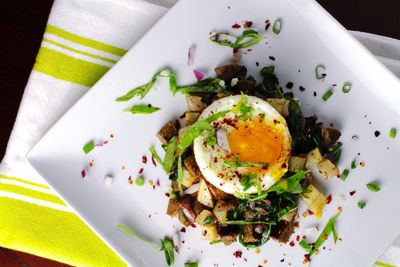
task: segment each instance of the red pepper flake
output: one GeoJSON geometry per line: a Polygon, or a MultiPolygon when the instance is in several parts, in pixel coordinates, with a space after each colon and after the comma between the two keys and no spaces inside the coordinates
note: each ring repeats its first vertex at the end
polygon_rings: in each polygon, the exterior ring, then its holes
{"type": "Polygon", "coordinates": [[[233,255],[234,256],[237,258],[241,258],[242,256],[242,251],[238,250],[234,252],[233,255]]]}
{"type": "Polygon", "coordinates": [[[294,227],[299,228],[300,225],[298,221],[297,220],[294,224],[294,227]]]}
{"type": "Polygon", "coordinates": [[[365,166],[365,162],[361,161],[363,162],[360,162],[360,166],[363,167],[365,166]]]}
{"type": "Polygon", "coordinates": [[[297,234],[296,239],[297,242],[300,241],[300,236],[298,235],[297,234]]]}
{"type": "Polygon", "coordinates": [[[239,50],[238,48],[234,48],[233,51],[234,54],[237,54],[239,50]]]}
{"type": "Polygon", "coordinates": [[[305,88],[303,86],[299,86],[299,90],[302,92],[306,91],[305,90],[305,88]]]}
{"type": "Polygon", "coordinates": [[[232,26],[233,29],[238,29],[242,27],[238,24],[236,23],[233,25],[232,26]]]}
{"type": "Polygon", "coordinates": [[[156,162],[153,156],[151,158],[152,162],[155,167],[157,166],[156,162]]]}
{"type": "Polygon", "coordinates": [[[87,171],[85,169],[81,171],[81,174],[82,178],[85,178],[87,174],[87,171]]]}
{"type": "Polygon", "coordinates": [[[128,182],[129,184],[133,184],[133,181],[130,175],[128,178],[128,182]]]}
{"type": "Polygon", "coordinates": [[[137,173],[142,174],[144,170],[144,169],[145,168],[140,168],[139,172],[137,173]]]}
{"type": "Polygon", "coordinates": [[[160,179],[157,179],[156,184],[158,186],[160,186],[160,179]]]}
{"type": "Polygon", "coordinates": [[[273,61],[275,61],[276,60],[274,56],[269,56],[269,59],[273,61]]]}
{"type": "Polygon", "coordinates": [[[294,247],[295,243],[293,240],[288,244],[292,247],[294,247]]]}
{"type": "Polygon", "coordinates": [[[332,199],[332,195],[329,195],[327,198],[326,203],[329,204],[331,203],[332,199]]]}
{"type": "Polygon", "coordinates": [[[214,163],[217,163],[218,162],[218,158],[216,157],[214,157],[214,163]]]}
{"type": "Polygon", "coordinates": [[[337,208],[339,212],[340,212],[344,209],[340,206],[337,208]]]}
{"type": "Polygon", "coordinates": [[[114,138],[114,134],[110,134],[110,138],[114,138]]]}
{"type": "Polygon", "coordinates": [[[196,225],[193,223],[192,222],[191,227],[196,228],[196,225]]]}
{"type": "Polygon", "coordinates": [[[170,197],[170,194],[167,192],[166,194],[165,192],[165,196],[170,197]]]}
{"type": "Polygon", "coordinates": [[[147,157],[148,156],[144,155],[142,157],[142,163],[146,164],[147,162],[147,157]]]}
{"type": "Polygon", "coordinates": [[[89,167],[93,167],[93,162],[89,162],[89,167]]]}
{"type": "Polygon", "coordinates": [[[243,27],[245,28],[249,28],[252,27],[253,23],[252,21],[246,21],[243,23],[243,27]]]}
{"type": "Polygon", "coordinates": [[[303,265],[304,264],[306,264],[311,261],[310,255],[309,254],[305,254],[304,257],[303,265]]]}
{"type": "Polygon", "coordinates": [[[343,240],[340,236],[338,239],[339,241],[343,241],[343,240]]]}
{"type": "Polygon", "coordinates": [[[309,215],[313,215],[314,214],[311,210],[307,209],[307,211],[309,215]]]}
{"type": "Polygon", "coordinates": [[[103,143],[104,145],[108,144],[108,141],[104,141],[103,143]]]}
{"type": "Polygon", "coordinates": [[[156,185],[153,184],[152,186],[154,191],[156,187],[156,185]]]}
{"type": "Polygon", "coordinates": [[[180,232],[185,233],[186,232],[186,228],[184,227],[183,226],[180,230],[180,232]]]}
{"type": "Polygon", "coordinates": [[[350,196],[353,196],[356,192],[356,190],[352,190],[354,191],[349,192],[350,196]]]}

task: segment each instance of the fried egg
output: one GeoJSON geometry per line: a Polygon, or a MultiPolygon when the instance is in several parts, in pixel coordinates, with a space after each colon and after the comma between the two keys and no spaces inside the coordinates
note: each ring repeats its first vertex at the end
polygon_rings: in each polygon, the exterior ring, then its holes
{"type": "Polygon", "coordinates": [[[239,193],[257,193],[256,187],[245,188],[240,182],[243,177],[250,174],[256,174],[261,184],[263,190],[268,189],[286,173],[291,152],[291,136],[285,120],[272,106],[265,101],[254,96],[245,96],[235,95],[216,100],[201,113],[199,120],[205,119],[216,113],[230,110],[225,115],[212,123],[215,132],[204,131],[201,135],[194,140],[193,147],[195,158],[203,176],[210,183],[221,190],[229,194],[239,193]],[[208,142],[213,135],[218,142],[208,142]],[[239,110],[244,98],[247,104],[239,110]],[[235,163],[240,163],[238,167],[235,163]],[[244,110],[245,114],[240,113],[244,110]]]}

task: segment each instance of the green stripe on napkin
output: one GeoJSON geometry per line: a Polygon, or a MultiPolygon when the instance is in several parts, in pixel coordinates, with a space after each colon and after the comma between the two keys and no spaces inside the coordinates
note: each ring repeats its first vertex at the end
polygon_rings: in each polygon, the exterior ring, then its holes
{"type": "Polygon", "coordinates": [[[54,195],[41,192],[15,185],[11,184],[5,184],[0,182],[0,191],[3,191],[10,192],[29,197],[61,205],[65,205],[61,199],[54,195]]]}
{"type": "Polygon", "coordinates": [[[47,33],[53,34],[73,42],[93,48],[106,52],[119,56],[123,56],[127,51],[127,50],[111,45],[91,39],[77,35],[73,33],[64,30],[55,26],[51,25],[48,24],[45,31],[47,33]]]}

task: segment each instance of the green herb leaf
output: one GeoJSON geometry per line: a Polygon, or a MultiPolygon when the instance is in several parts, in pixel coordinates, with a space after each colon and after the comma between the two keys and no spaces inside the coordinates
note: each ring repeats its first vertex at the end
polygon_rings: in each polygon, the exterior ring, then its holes
{"type": "Polygon", "coordinates": [[[226,92],[223,80],[216,78],[207,78],[190,85],[182,86],[177,86],[176,88],[176,92],[179,92],[185,94],[206,93],[222,93],[226,92]]]}
{"type": "Polygon", "coordinates": [[[298,244],[308,252],[310,252],[312,248],[312,246],[304,240],[303,240],[298,243],[298,244]]]}
{"type": "Polygon", "coordinates": [[[329,98],[333,95],[333,91],[330,89],[324,93],[322,97],[322,98],[324,101],[328,101],[329,98]]]}
{"type": "MultiPolygon", "coordinates": [[[[196,262],[192,263],[186,263],[185,262],[184,267],[198,267],[198,263],[196,262]]],[[[221,242],[223,241],[221,240],[220,240],[221,242]]],[[[213,244],[215,244],[214,242],[213,244]]],[[[211,245],[211,242],[210,243],[211,245]]]]}
{"type": "Polygon", "coordinates": [[[183,192],[182,184],[183,178],[183,170],[182,161],[182,157],[181,154],[178,158],[178,163],[177,172],[178,174],[177,181],[179,188],[179,190],[182,194],[183,192]]]}
{"type": "Polygon", "coordinates": [[[316,78],[320,80],[325,78],[326,77],[326,73],[324,73],[325,69],[326,69],[324,65],[320,64],[316,66],[315,70],[316,78]]]}
{"type": "Polygon", "coordinates": [[[396,128],[392,128],[391,127],[390,132],[389,134],[390,138],[394,139],[395,138],[397,133],[397,129],[396,128]]]}
{"type": "Polygon", "coordinates": [[[165,236],[163,240],[161,240],[162,248],[161,246],[161,251],[164,251],[166,261],[168,266],[172,265],[174,262],[174,245],[172,240],[165,236]]]}
{"type": "Polygon", "coordinates": [[[211,36],[209,39],[213,42],[219,45],[223,46],[227,46],[235,49],[236,47],[237,49],[249,47],[259,43],[261,40],[266,39],[266,37],[259,34],[257,31],[250,29],[251,30],[247,30],[243,31],[242,35],[238,37],[233,36],[229,33],[217,33],[211,36]]]}
{"type": "Polygon", "coordinates": [[[214,241],[212,241],[208,244],[212,245],[224,242],[221,240],[223,239],[218,239],[214,241]]]}
{"type": "Polygon", "coordinates": [[[347,82],[344,82],[342,89],[343,94],[344,93],[348,93],[350,92],[352,87],[351,83],[347,82]]]}
{"type": "Polygon", "coordinates": [[[175,136],[171,138],[166,147],[166,151],[163,163],[164,171],[168,173],[170,172],[174,164],[176,159],[176,155],[177,147],[178,144],[176,136],[175,136]]]}
{"type": "Polygon", "coordinates": [[[211,216],[207,216],[204,220],[203,223],[206,225],[213,223],[213,218],[211,216]]]}
{"type": "Polygon", "coordinates": [[[89,153],[94,149],[95,145],[93,141],[90,141],[84,145],[83,148],[84,153],[87,154],[89,153]]]}
{"type": "Polygon", "coordinates": [[[262,191],[262,186],[260,180],[256,174],[246,174],[241,178],[240,183],[243,187],[243,191],[246,191],[253,186],[256,187],[258,195],[261,195],[262,191]]]}
{"type": "Polygon", "coordinates": [[[230,221],[226,221],[222,224],[231,225],[248,225],[259,224],[274,225],[277,223],[273,221],[254,221],[236,220],[228,220],[230,221]]]}
{"type": "Polygon", "coordinates": [[[276,19],[273,25],[272,29],[273,33],[278,34],[281,32],[282,24],[282,20],[283,19],[280,18],[276,19]]]}
{"type": "Polygon", "coordinates": [[[370,182],[372,183],[369,183],[366,185],[368,189],[372,192],[379,192],[381,189],[380,185],[374,182],[370,182]]]}
{"type": "Polygon", "coordinates": [[[154,147],[152,145],[149,149],[149,150],[151,153],[153,157],[157,162],[159,164],[164,168],[162,169],[166,169],[164,167],[164,164],[162,160],[158,154],[157,153],[154,147]]]}
{"type": "Polygon", "coordinates": [[[356,169],[356,160],[353,160],[351,163],[351,169],[356,169]]]}
{"type": "Polygon", "coordinates": [[[134,105],[129,110],[125,110],[123,111],[128,112],[132,114],[150,114],[155,112],[161,109],[157,107],[154,107],[146,105],[134,105]]]}
{"type": "Polygon", "coordinates": [[[130,236],[149,245],[151,246],[153,250],[158,251],[160,250],[160,247],[159,247],[152,242],[140,236],[134,231],[128,227],[120,224],[118,224],[117,227],[125,232],[130,236]]]}
{"type": "Polygon", "coordinates": [[[231,167],[267,167],[268,165],[268,163],[261,163],[249,162],[231,161],[225,160],[223,163],[224,166],[231,167]]]}
{"type": "Polygon", "coordinates": [[[286,192],[290,193],[294,193],[294,194],[303,192],[303,189],[301,185],[301,181],[306,178],[306,174],[310,172],[311,171],[300,171],[289,177],[285,179],[280,180],[267,190],[269,192],[276,192],[279,194],[286,192]]]}
{"type": "Polygon", "coordinates": [[[344,169],[342,173],[339,178],[343,181],[345,181],[347,178],[349,174],[349,170],[348,169],[344,169]]]}
{"type": "Polygon", "coordinates": [[[360,201],[358,202],[358,206],[360,209],[364,209],[366,205],[366,202],[364,201],[360,201]]]}

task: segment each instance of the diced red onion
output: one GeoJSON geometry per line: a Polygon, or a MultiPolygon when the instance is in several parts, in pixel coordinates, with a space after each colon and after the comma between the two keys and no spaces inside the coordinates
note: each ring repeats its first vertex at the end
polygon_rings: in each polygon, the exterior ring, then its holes
{"type": "Polygon", "coordinates": [[[218,146],[219,146],[224,149],[228,151],[230,151],[229,142],[228,144],[228,139],[226,131],[222,129],[218,129],[216,133],[217,141],[218,146]]]}
{"type": "Polygon", "coordinates": [[[196,49],[196,47],[197,46],[193,45],[189,48],[188,53],[187,65],[193,65],[194,61],[194,57],[196,49]]]}
{"type": "Polygon", "coordinates": [[[193,72],[198,82],[199,81],[201,80],[205,77],[205,73],[198,70],[193,70],[193,72]]]}
{"type": "Polygon", "coordinates": [[[109,175],[106,175],[104,179],[104,185],[108,187],[109,187],[111,186],[113,181],[113,177],[109,175]]]}
{"type": "Polygon", "coordinates": [[[82,178],[85,178],[87,174],[87,171],[85,169],[81,171],[81,174],[82,178]]]}
{"type": "Polygon", "coordinates": [[[199,183],[195,183],[197,184],[194,184],[188,188],[184,191],[184,194],[192,194],[198,191],[199,189],[199,183]]]}
{"type": "Polygon", "coordinates": [[[184,214],[190,222],[194,222],[195,220],[195,218],[188,209],[184,206],[183,205],[182,210],[184,214]]]}
{"type": "Polygon", "coordinates": [[[159,186],[160,186],[160,180],[159,178],[156,182],[156,185],[159,186]]]}

